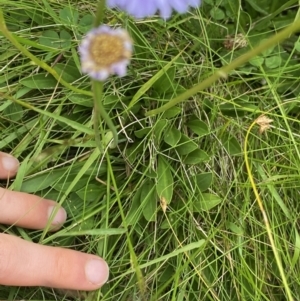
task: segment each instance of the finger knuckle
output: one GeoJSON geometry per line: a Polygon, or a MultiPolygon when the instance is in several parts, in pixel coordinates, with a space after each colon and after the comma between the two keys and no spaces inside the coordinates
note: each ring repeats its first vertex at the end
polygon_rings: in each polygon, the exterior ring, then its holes
{"type": "Polygon", "coordinates": [[[65,282],[68,277],[70,277],[70,271],[67,266],[68,266],[68,260],[69,260],[65,255],[63,250],[61,249],[57,249],[53,251],[52,265],[53,271],[56,271],[53,273],[51,273],[50,278],[47,282],[48,282],[47,286],[57,286],[57,283],[65,282]]]}

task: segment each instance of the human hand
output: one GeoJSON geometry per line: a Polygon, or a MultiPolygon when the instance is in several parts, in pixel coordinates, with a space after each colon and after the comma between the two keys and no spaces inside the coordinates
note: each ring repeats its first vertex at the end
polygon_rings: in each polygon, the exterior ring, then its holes
{"type": "MultiPolygon", "coordinates": [[[[72,250],[55,247],[45,246],[29,242],[17,237],[11,235],[0,233],[0,285],[21,286],[41,286],[77,290],[95,290],[104,284],[108,280],[109,270],[107,265],[104,260],[96,256],[87,254],[72,250]]],[[[0,188],[0,223],[19,226],[32,229],[42,229],[47,225],[49,217],[57,204],[53,201],[40,198],[40,197],[20,192],[15,192],[0,188]]],[[[7,154],[0,152],[0,178],[3,179],[12,177],[16,174],[19,166],[18,160],[7,154]]],[[[55,230],[66,221],[66,211],[61,207],[53,219],[51,215],[52,225],[55,230]]]]}

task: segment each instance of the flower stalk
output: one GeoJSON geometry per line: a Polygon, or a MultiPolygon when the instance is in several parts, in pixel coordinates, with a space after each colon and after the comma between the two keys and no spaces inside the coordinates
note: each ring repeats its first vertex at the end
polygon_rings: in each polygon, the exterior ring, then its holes
{"type": "MultiPolygon", "coordinates": [[[[94,103],[94,122],[95,138],[96,144],[101,152],[102,151],[102,147],[100,139],[99,126],[99,120],[101,116],[113,134],[114,144],[115,147],[118,143],[118,136],[116,128],[108,114],[105,109],[102,102],[103,100],[103,82],[92,79],[92,87],[94,103]]],[[[95,17],[94,23],[94,27],[97,27],[103,23],[105,6],[106,6],[106,0],[99,0],[95,17]]]]}

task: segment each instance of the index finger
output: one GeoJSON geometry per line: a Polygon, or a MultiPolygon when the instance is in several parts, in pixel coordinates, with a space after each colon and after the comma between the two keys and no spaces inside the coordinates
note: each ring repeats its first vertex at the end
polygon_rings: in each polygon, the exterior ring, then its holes
{"type": "Polygon", "coordinates": [[[29,242],[14,236],[4,234],[0,234],[0,284],[14,286],[43,286],[57,288],[76,290],[95,290],[104,284],[108,280],[109,270],[107,265],[104,260],[94,255],[87,254],[72,250],[56,247],[45,246],[29,242]]]}

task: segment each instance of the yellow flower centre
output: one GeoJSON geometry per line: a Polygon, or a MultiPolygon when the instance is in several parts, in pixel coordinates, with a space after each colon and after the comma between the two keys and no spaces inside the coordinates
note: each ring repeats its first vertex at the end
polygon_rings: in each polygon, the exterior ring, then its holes
{"type": "Polygon", "coordinates": [[[90,54],[92,58],[98,67],[108,67],[114,63],[118,62],[124,58],[126,52],[124,48],[124,41],[117,36],[113,36],[106,34],[102,34],[95,37],[91,43],[90,48],[90,54]]]}

